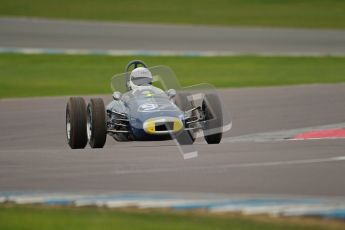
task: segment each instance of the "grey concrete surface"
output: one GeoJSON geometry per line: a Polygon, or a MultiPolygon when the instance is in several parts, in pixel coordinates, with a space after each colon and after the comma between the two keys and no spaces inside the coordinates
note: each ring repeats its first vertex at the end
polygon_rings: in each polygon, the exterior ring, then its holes
{"type": "Polygon", "coordinates": [[[184,26],[141,24],[73,21],[18,18],[0,18],[0,47],[36,48],[87,49],[141,50],[160,51],[212,51],[220,53],[240,53],[274,54],[278,55],[289,54],[319,55],[345,55],[345,30],[315,30],[299,29],[239,28],[195,26],[184,26]]]}
{"type": "MultiPolygon", "coordinates": [[[[345,139],[329,140],[290,141],[256,143],[222,143],[218,145],[207,145],[201,142],[194,145],[199,152],[199,157],[184,161],[173,142],[139,142],[119,143],[108,137],[105,149],[92,150],[88,147],[83,150],[70,150],[65,139],[65,104],[68,97],[55,97],[57,98],[17,99],[0,100],[0,191],[90,192],[113,192],[126,191],[143,192],[147,191],[234,194],[337,196],[345,197],[345,161],[330,161],[326,160],[345,156],[345,139]],[[279,162],[273,164],[268,162],[279,162]]],[[[255,133],[340,123],[345,122],[345,84],[336,85],[318,85],[285,87],[236,89],[222,90],[222,96],[233,117],[233,129],[224,136],[229,137],[255,133]]],[[[110,101],[110,94],[103,97],[106,101],[110,101]]]]}

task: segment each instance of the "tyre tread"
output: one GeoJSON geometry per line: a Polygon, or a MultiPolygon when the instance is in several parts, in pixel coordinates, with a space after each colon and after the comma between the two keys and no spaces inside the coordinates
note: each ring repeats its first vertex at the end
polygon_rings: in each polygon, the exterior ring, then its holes
{"type": "Polygon", "coordinates": [[[68,102],[67,104],[66,111],[66,117],[69,111],[71,128],[70,138],[69,141],[67,137],[67,139],[69,146],[73,149],[84,149],[87,143],[86,124],[86,107],[84,99],[81,97],[71,97],[68,102]]]}

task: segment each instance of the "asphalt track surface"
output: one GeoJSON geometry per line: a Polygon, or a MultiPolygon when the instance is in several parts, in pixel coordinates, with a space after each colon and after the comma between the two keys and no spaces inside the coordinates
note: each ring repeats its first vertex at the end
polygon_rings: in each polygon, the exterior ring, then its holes
{"type": "Polygon", "coordinates": [[[286,55],[345,55],[345,30],[337,30],[277,29],[263,28],[240,28],[193,26],[185,26],[142,24],[93,22],[38,19],[16,18],[0,18],[0,47],[5,48],[11,47],[20,48],[44,48],[67,49],[123,50],[159,51],[182,52],[188,51],[215,52],[219,54],[249,54],[286,55]]]}
{"type": "MultiPolygon", "coordinates": [[[[5,99],[0,101],[0,191],[86,192],[118,192],[122,191],[145,192],[172,192],[191,193],[285,195],[345,197],[345,182],[344,178],[345,166],[345,139],[311,140],[293,141],[289,140],[258,142],[250,141],[237,143],[229,141],[234,137],[256,133],[269,132],[344,123],[345,119],[345,84],[336,85],[317,85],[285,87],[234,89],[222,90],[221,94],[233,117],[233,129],[224,137],[224,142],[218,145],[206,145],[201,139],[194,146],[200,152],[197,158],[184,160],[173,142],[136,142],[118,143],[108,136],[105,148],[96,150],[88,148],[81,150],[71,150],[67,145],[65,135],[65,108],[67,97],[23,99],[5,99]]],[[[103,97],[106,102],[110,101],[110,95],[103,97]]]]}

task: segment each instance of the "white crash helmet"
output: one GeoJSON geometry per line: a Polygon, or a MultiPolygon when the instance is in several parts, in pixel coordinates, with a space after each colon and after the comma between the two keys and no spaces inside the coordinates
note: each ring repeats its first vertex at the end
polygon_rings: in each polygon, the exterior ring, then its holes
{"type": "Polygon", "coordinates": [[[139,68],[136,68],[131,72],[129,82],[129,88],[131,89],[135,89],[142,86],[148,86],[152,85],[153,78],[151,73],[147,68],[141,67],[137,67],[139,68]]]}

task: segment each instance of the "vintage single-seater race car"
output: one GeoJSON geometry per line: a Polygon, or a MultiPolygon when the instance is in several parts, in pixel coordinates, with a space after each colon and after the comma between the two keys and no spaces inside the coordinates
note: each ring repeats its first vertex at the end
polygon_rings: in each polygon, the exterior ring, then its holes
{"type": "Polygon", "coordinates": [[[150,68],[142,61],[135,60],[128,63],[123,74],[115,75],[111,82],[113,100],[106,106],[101,98],[91,98],[87,106],[84,99],[80,97],[71,97],[68,101],[66,109],[66,135],[69,146],[73,149],[80,149],[85,147],[87,143],[93,148],[101,148],[105,145],[107,133],[118,141],[137,141],[176,140],[179,145],[192,145],[196,137],[203,136],[208,144],[217,144],[221,142],[224,126],[230,122],[224,120],[224,116],[220,99],[214,87],[208,84],[202,84],[185,88],[181,87],[173,71],[168,66],[158,66],[150,68]]]}

